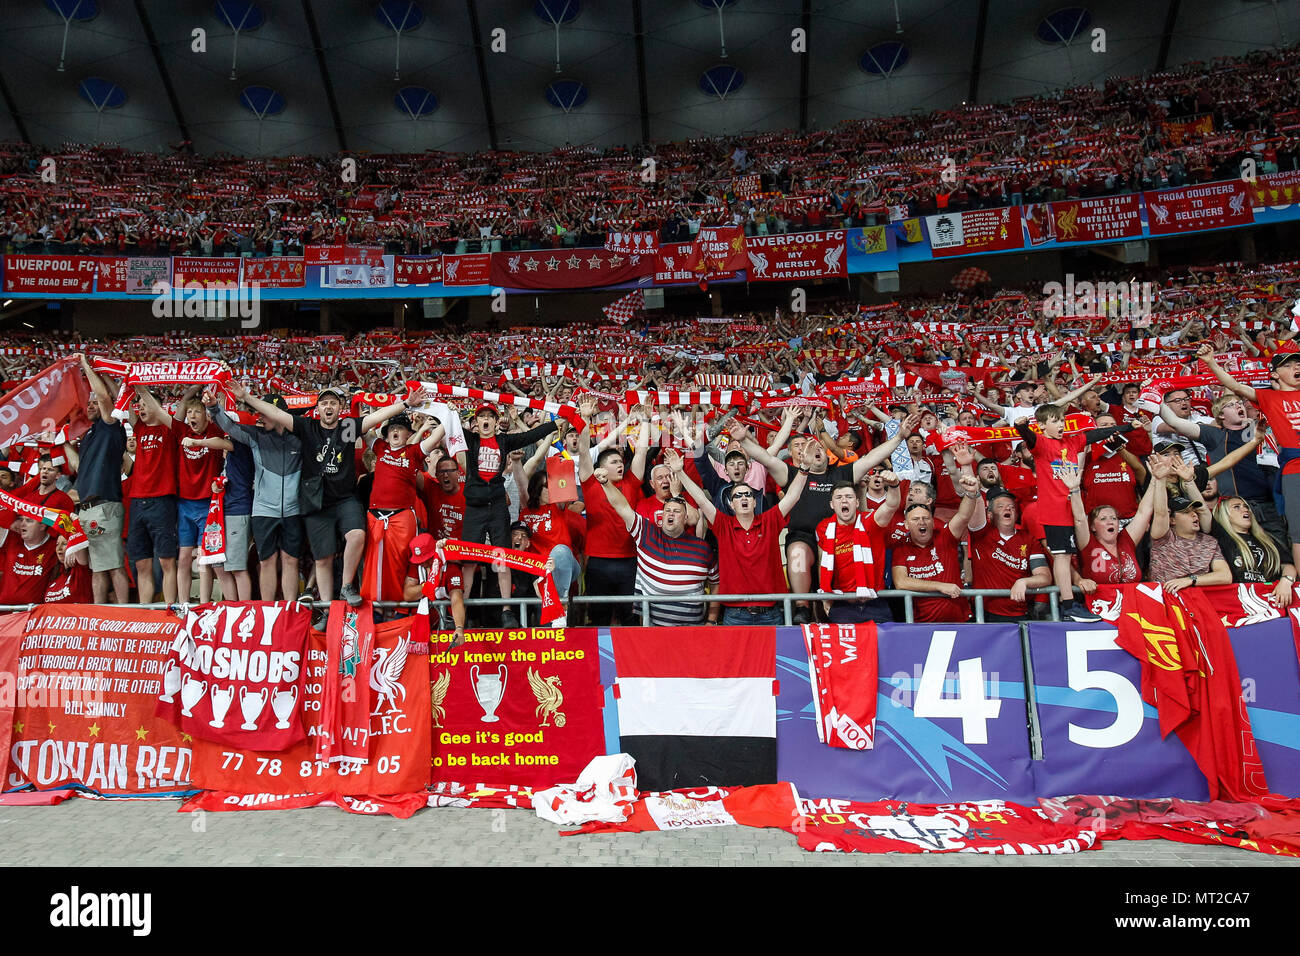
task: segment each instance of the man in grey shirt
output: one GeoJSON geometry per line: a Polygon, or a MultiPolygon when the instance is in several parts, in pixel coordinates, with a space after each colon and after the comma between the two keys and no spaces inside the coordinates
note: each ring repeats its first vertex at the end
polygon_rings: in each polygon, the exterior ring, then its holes
{"type": "MultiPolygon", "coordinates": [[[[299,482],[302,464],[301,441],[293,432],[261,415],[257,426],[236,423],[219,405],[212,404],[208,406],[209,416],[227,433],[231,440],[249,447],[254,458],[254,477],[251,528],[259,559],[260,595],[262,600],[276,601],[277,569],[284,601],[298,598],[299,566],[303,541],[303,530],[299,512],[299,482]]],[[[287,404],[282,396],[273,393],[263,400],[276,408],[287,411],[287,404]]]]}

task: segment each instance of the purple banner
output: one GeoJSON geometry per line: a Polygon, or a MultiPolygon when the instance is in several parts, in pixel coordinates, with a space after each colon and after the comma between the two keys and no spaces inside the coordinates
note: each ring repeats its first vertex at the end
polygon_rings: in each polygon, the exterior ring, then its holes
{"type": "Polygon", "coordinates": [[[1041,730],[1043,759],[1033,764],[1036,794],[1044,797],[1084,794],[1114,795],[1141,798],[1175,797],[1202,801],[1208,798],[1207,783],[1188,751],[1174,733],[1161,741],[1155,708],[1141,701],[1139,661],[1113,643],[1117,632],[1109,625],[1034,623],[1029,625],[1034,697],[1041,730]]]}
{"type": "Polygon", "coordinates": [[[1247,703],[1248,715],[1271,792],[1300,798],[1300,665],[1289,619],[1280,619],[1229,630],[1247,703]]]}
{"type": "Polygon", "coordinates": [[[994,799],[1032,803],[1034,793],[1027,733],[1021,643],[1017,625],[916,626],[899,624],[878,627],[879,688],[874,749],[860,752],[820,744],[815,723],[806,649],[800,628],[777,627],[777,673],[779,681],[777,747],[779,779],[793,782],[803,797],[866,800],[890,798],[936,803],[959,800],[994,799]]]}

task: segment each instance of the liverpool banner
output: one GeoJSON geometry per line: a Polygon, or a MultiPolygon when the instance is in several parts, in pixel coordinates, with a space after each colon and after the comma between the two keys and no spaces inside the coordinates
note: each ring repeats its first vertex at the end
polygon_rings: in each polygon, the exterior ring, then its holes
{"type": "Polygon", "coordinates": [[[630,253],[591,249],[560,249],[522,252],[505,252],[492,254],[490,277],[493,285],[512,288],[547,289],[565,289],[608,286],[633,281],[654,271],[656,260],[653,250],[630,253]]]}
{"type": "Polygon", "coordinates": [[[433,748],[432,782],[490,783],[494,785],[546,786],[576,778],[591,759],[605,752],[596,633],[594,629],[522,629],[467,632],[467,643],[455,649],[435,649],[430,664],[433,748]]]}
{"type": "Polygon", "coordinates": [[[430,727],[428,664],[428,645],[416,646],[409,640],[410,617],[376,625],[369,653],[369,721],[357,733],[355,743],[366,752],[367,762],[338,764],[316,759],[316,740],[320,733],[326,693],[327,651],[325,633],[312,630],[307,643],[304,696],[299,705],[307,737],[284,752],[262,751],[195,740],[193,779],[197,788],[251,794],[339,793],[344,794],[395,794],[422,791],[428,781],[430,727]]]}
{"type": "Polygon", "coordinates": [[[1239,179],[1231,181],[1142,193],[1148,212],[1148,230],[1153,235],[1164,235],[1250,224],[1255,220],[1247,184],[1239,179]]]}
{"type": "Polygon", "coordinates": [[[951,212],[925,217],[932,251],[936,258],[986,252],[994,252],[1022,248],[1023,242],[1019,207],[1006,207],[997,209],[951,212]]]}
{"type": "Polygon", "coordinates": [[[1117,240],[1141,237],[1140,204],[1137,194],[1130,194],[1092,199],[1050,203],[1050,225],[1055,239],[1060,242],[1084,242],[1117,240]]]}
{"type": "Polygon", "coordinates": [[[162,685],[168,650],[180,630],[180,622],[167,611],[87,605],[48,605],[31,612],[19,662],[17,680],[18,695],[6,789],[31,783],[41,790],[76,785],[105,795],[163,794],[189,790],[192,738],[153,713],[162,685]]]}
{"type": "Polygon", "coordinates": [[[846,275],[845,248],[845,230],[824,231],[749,238],[744,242],[748,261],[748,276],[751,281],[779,281],[842,276],[846,275]]]}
{"type": "Polygon", "coordinates": [[[172,648],[165,668],[156,713],[196,738],[259,750],[283,750],[305,738],[298,704],[303,698],[304,673],[303,658],[311,611],[306,605],[262,602],[203,604],[190,611],[172,648]]]}
{"type": "Polygon", "coordinates": [[[5,255],[4,259],[3,288],[5,293],[89,294],[92,290],[97,270],[96,259],[86,256],[48,255],[5,255]]]}

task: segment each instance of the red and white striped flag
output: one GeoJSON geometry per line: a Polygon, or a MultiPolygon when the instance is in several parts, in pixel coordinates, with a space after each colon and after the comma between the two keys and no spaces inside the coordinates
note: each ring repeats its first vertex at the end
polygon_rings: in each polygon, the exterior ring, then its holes
{"type": "Polygon", "coordinates": [[[602,311],[608,319],[621,325],[625,324],[644,308],[644,299],[643,292],[639,289],[633,291],[604,307],[602,311]]]}

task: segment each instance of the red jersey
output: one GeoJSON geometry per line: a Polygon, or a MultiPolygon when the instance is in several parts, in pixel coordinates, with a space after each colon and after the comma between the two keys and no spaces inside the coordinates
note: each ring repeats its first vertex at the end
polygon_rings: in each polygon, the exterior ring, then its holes
{"type": "Polygon", "coordinates": [[[1038,434],[1032,451],[1035,461],[1035,473],[1038,478],[1038,519],[1044,525],[1072,527],[1074,522],[1068,497],[1069,491],[1056,475],[1055,470],[1060,464],[1081,462],[1087,443],[1083,433],[1067,433],[1060,439],[1052,439],[1042,434],[1038,434]]]}
{"type": "Polygon", "coordinates": [[[1093,509],[1104,505],[1114,507],[1120,518],[1132,518],[1138,508],[1137,481],[1127,462],[1117,453],[1090,461],[1083,475],[1082,492],[1085,512],[1090,514],[1093,509]]]}
{"type": "MultiPolygon", "coordinates": [[[[894,547],[892,563],[911,578],[962,585],[960,556],[957,541],[945,524],[935,528],[930,546],[919,546],[909,540],[894,547]]],[[[971,615],[969,603],[965,597],[951,598],[940,596],[914,599],[914,619],[918,622],[964,622],[969,620],[971,615]]]]}
{"type": "MultiPolygon", "coordinates": [[[[581,483],[587,519],[587,554],[592,557],[616,559],[636,557],[635,543],[627,531],[622,519],[609,502],[601,483],[593,475],[581,483]]],[[[629,471],[615,486],[621,491],[634,510],[642,499],[641,480],[629,471]]]]}
{"type": "Polygon", "coordinates": [[[48,534],[43,542],[33,547],[27,547],[20,535],[10,532],[0,550],[0,604],[39,604],[44,602],[48,586],[61,569],[56,555],[57,539],[48,534]]]}
{"type": "Polygon", "coordinates": [[[548,555],[555,546],[564,545],[574,550],[570,533],[570,527],[563,514],[566,509],[560,505],[548,505],[534,508],[521,508],[518,519],[529,526],[532,546],[541,554],[548,555]]]}
{"type": "Polygon", "coordinates": [[[445,538],[461,540],[466,506],[463,491],[463,484],[459,485],[455,493],[445,493],[436,480],[426,476],[424,498],[428,514],[428,526],[436,541],[445,538]]]}
{"type": "MultiPolygon", "coordinates": [[[[225,437],[225,433],[212,421],[202,433],[196,433],[189,426],[175,421],[179,464],[177,476],[179,498],[193,500],[208,500],[212,497],[211,482],[223,472],[224,454],[221,450],[205,447],[185,447],[180,441],[188,437],[204,439],[225,437]]],[[[138,441],[139,430],[138,426],[136,432],[138,441]]]]}
{"type": "MultiPolygon", "coordinates": [[[[1046,563],[1047,557],[1040,543],[1026,530],[1018,529],[1005,538],[991,522],[979,531],[970,533],[970,549],[975,588],[1010,589],[1017,580],[1029,576],[1031,559],[1040,558],[1046,563]]],[[[1028,611],[1024,602],[1012,602],[1008,596],[985,599],[985,609],[990,613],[1010,617],[1023,616],[1028,611]]]]}
{"type": "Polygon", "coordinates": [[[1117,555],[1112,555],[1098,540],[1095,535],[1091,536],[1088,543],[1080,552],[1078,556],[1081,575],[1098,583],[1114,585],[1140,582],[1143,577],[1131,537],[1121,530],[1116,543],[1117,555]]]}
{"type": "Polygon", "coordinates": [[[174,420],[171,426],[135,424],[134,431],[137,447],[132,474],[132,496],[142,498],[178,495],[178,484],[179,432],[182,427],[189,431],[188,427],[174,420]]]}
{"type": "MultiPolygon", "coordinates": [[[[1281,391],[1274,389],[1257,389],[1255,402],[1266,419],[1281,450],[1300,450],[1300,391],[1281,391]]],[[[1300,458],[1295,458],[1285,464],[1281,470],[1285,475],[1300,472],[1300,458]]]]}
{"type": "Polygon", "coordinates": [[[416,480],[422,469],[425,456],[418,444],[409,444],[395,450],[385,442],[378,442],[374,447],[376,454],[373,482],[369,502],[370,509],[394,510],[413,509],[417,495],[416,480]]]}
{"type": "Polygon", "coordinates": [[[44,599],[45,603],[94,604],[92,574],[88,566],[75,563],[69,567],[61,567],[48,586],[44,599]]]}
{"type": "Polygon", "coordinates": [[[73,511],[75,507],[73,500],[65,493],[56,488],[47,493],[42,493],[39,489],[39,479],[35,479],[22,486],[16,493],[16,496],[32,504],[67,512],[73,511]]]}
{"type": "MultiPolygon", "coordinates": [[[[735,516],[718,512],[712,525],[718,544],[718,558],[721,594],[736,594],[783,593],[787,591],[779,539],[781,530],[787,526],[786,516],[775,506],[756,516],[748,529],[742,528],[735,516]]],[[[729,606],[749,606],[770,604],[772,602],[729,602],[729,606]]]]}
{"type": "Polygon", "coordinates": [[[635,506],[635,511],[644,519],[657,527],[662,527],[662,520],[663,502],[653,495],[645,498],[635,506]]]}

